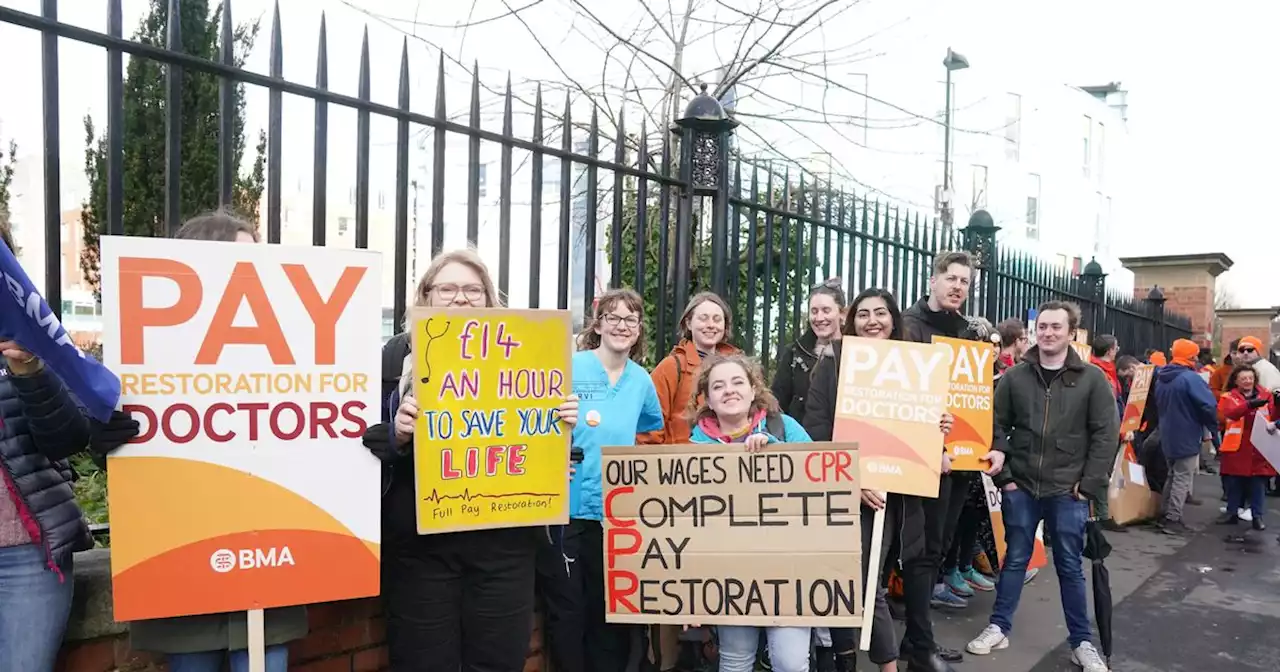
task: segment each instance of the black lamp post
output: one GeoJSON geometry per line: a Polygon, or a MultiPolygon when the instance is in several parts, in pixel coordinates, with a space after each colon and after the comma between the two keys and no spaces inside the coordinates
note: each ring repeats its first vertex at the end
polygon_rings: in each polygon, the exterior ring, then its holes
{"type": "Polygon", "coordinates": [[[953,222],[953,206],[951,192],[951,168],[950,164],[952,100],[952,72],[969,68],[969,62],[965,57],[948,48],[947,53],[943,63],[946,69],[946,84],[944,118],[944,162],[943,193],[944,203],[942,213],[942,218],[945,230],[949,232],[953,222]]]}
{"type": "Polygon", "coordinates": [[[1102,311],[1105,305],[1105,282],[1106,274],[1095,258],[1091,258],[1090,262],[1085,265],[1079,276],[1082,292],[1089,304],[1089,315],[1086,321],[1091,335],[1099,332],[1099,326],[1103,321],[1102,311]]]}
{"type": "Polygon", "coordinates": [[[995,225],[992,217],[986,210],[976,210],[970,217],[967,225],[963,231],[965,248],[969,251],[980,274],[977,284],[980,304],[987,318],[993,321],[999,320],[998,293],[996,289],[997,265],[997,248],[996,237],[1001,228],[995,225]]]}
{"type": "Polygon", "coordinates": [[[1162,351],[1166,349],[1165,318],[1165,308],[1166,298],[1163,292],[1158,285],[1153,285],[1146,298],[1146,300],[1151,307],[1151,312],[1153,317],[1156,322],[1155,328],[1155,332],[1157,339],[1156,348],[1162,351]]]}
{"type": "MultiPolygon", "coordinates": [[[[713,197],[711,238],[712,254],[712,290],[723,295],[726,289],[728,268],[728,238],[729,166],[728,156],[731,134],[740,123],[727,114],[721,102],[707,92],[707,84],[702,84],[700,93],[689,102],[682,117],[675,122],[681,141],[681,180],[686,185],[677,219],[677,236],[674,263],[678,272],[688,273],[692,240],[692,198],[708,196],[713,197]]],[[[682,312],[688,299],[689,283],[686,277],[675,283],[676,313],[682,312]]]]}

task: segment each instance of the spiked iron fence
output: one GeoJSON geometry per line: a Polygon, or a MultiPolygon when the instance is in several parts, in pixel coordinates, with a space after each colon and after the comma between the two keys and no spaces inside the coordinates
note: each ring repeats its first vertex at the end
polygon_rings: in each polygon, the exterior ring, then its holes
{"type": "MultiPolygon", "coordinates": [[[[124,159],[124,54],[161,63],[165,67],[166,151],[152,162],[164,166],[165,198],[163,222],[172,233],[187,215],[179,186],[183,125],[180,109],[183,70],[220,79],[218,203],[230,206],[236,169],[232,147],[233,87],[245,83],[269,90],[265,223],[267,243],[281,242],[283,93],[314,100],[314,164],[311,244],[326,245],[330,107],[356,110],[355,245],[368,248],[370,228],[370,125],[373,114],[396,122],[392,323],[400,325],[409,303],[410,273],[410,126],[426,127],[434,137],[431,158],[430,255],[440,252],[446,240],[447,135],[467,139],[465,236],[475,245],[481,234],[481,143],[500,147],[496,274],[500,292],[508,295],[513,279],[512,229],[524,226],[529,245],[527,296],[508,296],[513,306],[540,307],[543,282],[555,276],[555,306],[588,312],[595,299],[600,225],[605,225],[608,286],[632,286],[646,298],[652,351],[662,355],[674,343],[676,323],[693,290],[717,290],[736,309],[739,345],[765,358],[803,329],[806,298],[812,286],[829,276],[842,276],[849,294],[873,286],[888,288],[905,303],[925,294],[932,259],[938,250],[964,248],[974,252],[979,266],[969,310],[993,320],[1027,316],[1027,310],[1052,297],[1080,302],[1091,333],[1115,333],[1128,351],[1165,347],[1173,338],[1191,334],[1187,318],[1166,313],[1159,295],[1138,301],[1107,287],[1096,263],[1077,275],[996,243],[996,229],[987,217],[957,233],[919,215],[840,189],[811,175],[741,156],[731,148],[735,122],[704,89],[670,128],[651,129],[643,122],[633,135],[619,115],[612,138],[601,132],[598,110],[593,107],[588,123],[575,125],[567,94],[564,109],[554,115],[538,89],[529,139],[514,134],[511,87],[507,84],[500,132],[481,127],[480,82],[472,75],[469,123],[452,122],[446,115],[444,61],[441,55],[433,114],[415,111],[411,101],[407,43],[401,54],[396,105],[372,102],[368,40],[361,51],[356,97],[330,91],[325,27],[321,22],[314,87],[283,79],[283,50],[278,10],[271,33],[269,74],[261,75],[234,65],[230,0],[221,4],[221,56],[217,62],[182,53],[177,24],[171,20],[165,47],[124,39],[120,0],[107,0],[105,34],[58,21],[56,0],[42,0],[40,15],[0,7],[0,22],[40,31],[43,86],[44,225],[47,298],[56,311],[61,305],[60,156],[58,43],[63,39],[99,46],[107,53],[106,194],[103,233],[124,234],[123,215],[129,196],[121,179],[124,159]],[[577,292],[571,285],[573,245],[578,245],[585,281],[577,292]],[[540,250],[550,239],[557,242],[555,269],[545,269],[540,250]],[[559,168],[558,194],[544,194],[544,172],[559,168]],[[527,221],[513,222],[513,200],[528,195],[527,221]],[[518,151],[530,177],[516,181],[513,165],[518,151]],[[558,197],[558,207],[547,213],[547,196],[558,197]]],[[[168,0],[169,17],[179,16],[180,0],[168,0]]]]}

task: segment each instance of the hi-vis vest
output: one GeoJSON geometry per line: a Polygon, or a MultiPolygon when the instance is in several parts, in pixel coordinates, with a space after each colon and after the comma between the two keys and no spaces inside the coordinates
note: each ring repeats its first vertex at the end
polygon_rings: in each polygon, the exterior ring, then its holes
{"type": "MultiPolygon", "coordinates": [[[[1236,452],[1240,449],[1246,419],[1248,415],[1228,423],[1226,431],[1223,436],[1221,445],[1219,451],[1221,453],[1231,453],[1236,452]]],[[[1266,410],[1260,410],[1255,417],[1255,422],[1269,422],[1269,418],[1266,410]]]]}

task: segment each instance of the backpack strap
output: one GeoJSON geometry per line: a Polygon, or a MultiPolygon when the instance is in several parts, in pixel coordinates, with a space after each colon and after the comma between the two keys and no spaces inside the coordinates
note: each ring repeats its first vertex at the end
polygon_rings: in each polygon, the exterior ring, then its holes
{"type": "Polygon", "coordinates": [[[771,412],[766,415],[766,431],[771,435],[780,441],[785,441],[785,425],[781,414],[771,412]]]}

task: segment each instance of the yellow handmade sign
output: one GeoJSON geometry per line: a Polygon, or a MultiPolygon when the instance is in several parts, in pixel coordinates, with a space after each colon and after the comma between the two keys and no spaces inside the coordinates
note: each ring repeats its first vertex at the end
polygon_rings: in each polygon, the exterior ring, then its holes
{"type": "Polygon", "coordinates": [[[864,489],[937,498],[942,459],[943,439],[939,429],[940,417],[944,411],[949,382],[949,353],[945,346],[845,336],[843,340],[833,435],[834,441],[859,443],[860,486],[864,489]]]}
{"type": "Polygon", "coordinates": [[[419,409],[414,441],[418,532],[422,534],[567,523],[569,446],[571,433],[554,411],[571,392],[571,317],[568,311],[418,308],[412,313],[413,389],[419,409]]]}
{"type": "Polygon", "coordinates": [[[946,407],[954,418],[953,428],[945,440],[945,446],[951,458],[952,469],[963,471],[982,471],[990,466],[985,460],[991,448],[993,437],[993,418],[994,364],[996,352],[991,343],[935,336],[933,342],[947,347],[951,353],[949,386],[946,407]]]}

